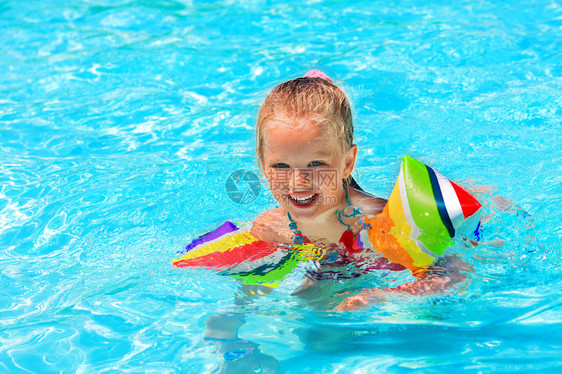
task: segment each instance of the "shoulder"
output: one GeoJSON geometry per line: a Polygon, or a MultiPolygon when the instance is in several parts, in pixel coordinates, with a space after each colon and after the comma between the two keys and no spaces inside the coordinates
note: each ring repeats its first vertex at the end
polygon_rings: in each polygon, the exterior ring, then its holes
{"type": "Polygon", "coordinates": [[[358,190],[354,188],[350,188],[349,192],[350,198],[352,205],[357,206],[362,210],[365,215],[376,215],[381,213],[387,201],[386,199],[379,198],[372,195],[363,191],[358,190]]]}
{"type": "Polygon", "coordinates": [[[259,239],[268,242],[283,242],[292,243],[292,234],[289,228],[289,221],[285,210],[281,207],[268,210],[261,214],[253,221],[252,226],[251,233],[259,239]]]}
{"type": "Polygon", "coordinates": [[[262,213],[258,216],[255,219],[253,223],[254,226],[258,225],[269,224],[272,222],[281,220],[283,218],[281,217],[286,217],[286,215],[285,211],[282,207],[278,207],[278,208],[268,210],[262,213]]]}

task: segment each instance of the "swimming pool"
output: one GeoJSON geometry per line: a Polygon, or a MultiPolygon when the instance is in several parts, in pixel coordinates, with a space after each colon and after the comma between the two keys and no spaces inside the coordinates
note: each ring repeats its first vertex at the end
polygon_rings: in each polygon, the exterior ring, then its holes
{"type": "Polygon", "coordinates": [[[463,1],[457,3],[408,1],[377,3],[244,1],[236,2],[122,1],[80,1],[68,6],[64,1],[4,2],[0,6],[2,63],[0,67],[0,287],[0,372],[213,372],[222,367],[234,372],[261,353],[265,369],[275,368],[284,373],[410,372],[419,368],[425,372],[556,371],[562,367],[561,188],[562,6],[550,1],[513,2],[463,1]],[[481,246],[472,250],[455,249],[475,268],[467,282],[449,293],[430,297],[396,297],[362,311],[340,313],[291,295],[291,278],[274,292],[238,306],[238,281],[204,270],[172,269],[171,260],[193,237],[230,219],[245,221],[272,205],[265,190],[253,203],[241,205],[230,200],[224,190],[226,178],[240,168],[256,171],[253,124],[259,103],[276,83],[301,75],[311,68],[323,69],[348,91],[355,107],[356,140],[360,148],[357,178],[361,186],[384,198],[390,194],[402,155],[408,154],[426,162],[445,175],[480,190],[489,218],[483,232],[487,240],[505,239],[504,247],[481,246]],[[218,315],[233,319],[245,317],[238,334],[242,340],[224,355],[217,353],[217,343],[203,339],[206,323],[218,315]]]}

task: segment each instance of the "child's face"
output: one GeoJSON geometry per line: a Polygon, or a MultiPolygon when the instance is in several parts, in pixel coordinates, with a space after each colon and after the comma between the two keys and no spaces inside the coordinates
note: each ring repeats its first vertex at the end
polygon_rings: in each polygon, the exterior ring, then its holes
{"type": "Polygon", "coordinates": [[[324,129],[307,119],[290,120],[286,117],[266,122],[263,131],[263,157],[262,161],[265,176],[268,180],[272,194],[279,203],[286,208],[295,220],[309,221],[334,208],[340,208],[346,205],[342,179],[350,175],[354,165],[357,149],[354,145],[344,154],[332,136],[324,129]]]}

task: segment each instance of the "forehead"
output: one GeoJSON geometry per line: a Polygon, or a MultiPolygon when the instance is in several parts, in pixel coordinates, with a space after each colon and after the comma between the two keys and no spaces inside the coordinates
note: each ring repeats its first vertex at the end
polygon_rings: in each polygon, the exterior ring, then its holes
{"type": "Polygon", "coordinates": [[[264,123],[263,134],[264,150],[267,152],[289,152],[293,150],[308,149],[317,153],[329,154],[333,154],[339,150],[336,140],[327,126],[319,124],[308,119],[290,119],[285,117],[269,120],[264,123]]]}

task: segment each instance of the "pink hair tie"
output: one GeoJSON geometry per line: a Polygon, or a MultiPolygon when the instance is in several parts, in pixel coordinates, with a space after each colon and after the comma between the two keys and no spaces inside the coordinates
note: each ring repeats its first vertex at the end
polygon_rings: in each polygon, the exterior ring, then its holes
{"type": "Polygon", "coordinates": [[[332,83],[331,79],[325,74],[322,72],[318,70],[311,70],[307,72],[304,77],[307,78],[321,78],[326,80],[332,83]]]}

